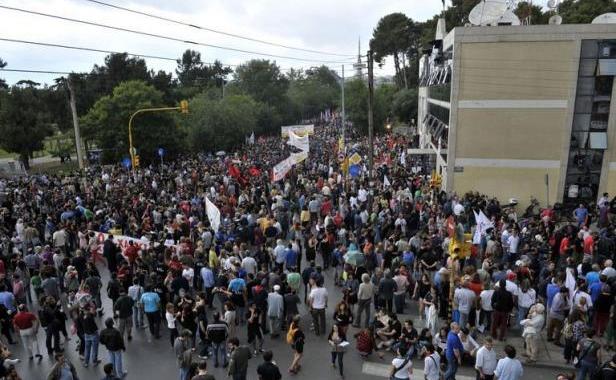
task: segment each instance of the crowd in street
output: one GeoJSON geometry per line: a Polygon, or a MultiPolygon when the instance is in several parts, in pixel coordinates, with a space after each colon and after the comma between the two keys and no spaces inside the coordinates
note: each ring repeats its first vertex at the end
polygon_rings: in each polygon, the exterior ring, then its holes
{"type": "Polygon", "coordinates": [[[180,380],[214,380],[208,369],[223,367],[233,379],[279,380],[302,372],[307,334],[319,335],[340,378],[345,376],[344,355],[389,361],[391,380],[413,379],[413,370],[421,370],[427,380],[454,380],[460,365],[473,367],[479,379],[520,379],[524,375],[521,359],[532,366],[540,356],[544,334],[551,345],[562,346],[563,356],[579,379],[616,379],[616,344],[616,270],[613,266],[616,238],[611,220],[614,204],[605,193],[594,207],[579,205],[570,223],[557,223],[550,208],[531,218],[520,218],[514,208],[481,194],[447,194],[431,186],[424,164],[407,152],[414,139],[391,134],[375,137],[373,178],[367,172],[367,140],[347,129],[344,142],[335,122],[316,125],[307,160],[295,166],[282,181],[272,182],[269,169],[293,152],[280,137],[262,137],[223,156],[201,155],[137,169],[134,173],[120,166],[90,167],[82,174],[55,176],[38,175],[0,181],[0,379],[19,379],[19,360],[54,360],[48,380],[78,380],[76,366],[103,368],[100,377],[107,380],[129,377],[123,365],[123,352],[136,349],[131,343],[133,335],[145,331],[152,340],[165,339],[175,356],[180,380]],[[277,363],[266,341],[275,339],[285,341],[294,354],[291,363],[277,363]],[[339,159],[343,149],[363,157],[361,174],[351,177],[339,159]],[[462,244],[476,228],[474,213],[483,212],[491,224],[468,249],[462,244]],[[512,336],[523,336],[526,348],[505,344],[501,353],[493,345],[512,336]],[[220,225],[209,221],[206,198],[221,211],[220,225]],[[15,358],[9,347],[20,340],[28,357],[15,358]],[[75,348],[81,361],[73,364],[63,352],[75,348]],[[257,374],[247,373],[248,361],[258,359],[257,374]],[[112,310],[104,310],[101,293],[111,299],[112,310]],[[408,314],[412,303],[420,309],[417,315],[408,314]],[[343,297],[334,299],[332,289],[339,288],[343,297]],[[37,339],[38,329],[44,329],[45,341],[37,339]],[[335,283],[326,283],[325,274],[332,274],[335,283]],[[99,353],[100,344],[106,348],[104,360],[99,353]],[[302,303],[311,314],[300,314],[302,303]]]}

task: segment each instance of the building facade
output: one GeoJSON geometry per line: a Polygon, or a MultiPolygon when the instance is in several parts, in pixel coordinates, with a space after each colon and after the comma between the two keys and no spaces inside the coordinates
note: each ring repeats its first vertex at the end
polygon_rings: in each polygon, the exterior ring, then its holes
{"type": "Polygon", "coordinates": [[[554,25],[463,27],[455,28],[440,40],[438,35],[431,52],[421,58],[418,116],[421,148],[428,148],[434,151],[444,190],[460,194],[475,191],[499,198],[502,202],[515,197],[521,205],[529,203],[531,197],[537,198],[541,204],[595,202],[604,191],[616,196],[616,100],[616,88],[613,84],[616,73],[616,26],[607,24],[586,24],[582,25],[554,25]]]}

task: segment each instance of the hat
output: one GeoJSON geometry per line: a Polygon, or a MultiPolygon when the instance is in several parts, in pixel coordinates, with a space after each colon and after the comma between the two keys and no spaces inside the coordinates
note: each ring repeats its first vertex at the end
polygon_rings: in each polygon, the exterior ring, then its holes
{"type": "Polygon", "coordinates": [[[279,292],[281,288],[280,285],[274,285],[273,290],[277,292],[278,290],[279,292]]]}

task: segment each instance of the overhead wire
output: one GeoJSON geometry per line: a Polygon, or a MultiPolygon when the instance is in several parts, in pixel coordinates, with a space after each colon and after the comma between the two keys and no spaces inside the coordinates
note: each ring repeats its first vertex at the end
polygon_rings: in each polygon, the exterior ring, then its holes
{"type": "MultiPolygon", "coordinates": [[[[109,54],[126,54],[130,56],[177,62],[180,58],[175,58],[155,55],[135,53],[125,52],[79,46],[35,41],[0,37],[0,42],[4,42],[26,44],[33,45],[56,48],[68,49],[82,51],[86,51],[109,54]]],[[[222,62],[219,62],[222,66],[237,67],[243,64],[230,64],[222,62]]],[[[286,71],[297,68],[288,67],[290,68],[278,68],[282,71],[286,71]]],[[[212,65],[217,62],[203,62],[203,64],[212,65]]],[[[338,67],[337,65],[332,67],[338,67]]]]}
{"type": "Polygon", "coordinates": [[[354,62],[342,61],[331,61],[297,57],[258,52],[236,48],[217,45],[194,41],[158,34],[104,24],[78,19],[41,12],[3,5],[0,5],[0,8],[23,13],[30,14],[67,21],[77,23],[103,28],[135,34],[182,43],[196,45],[218,49],[263,56],[275,58],[285,59],[308,62],[329,63],[346,63],[351,64],[354,62]]]}
{"type": "Polygon", "coordinates": [[[355,57],[355,54],[344,54],[328,52],[292,46],[268,41],[223,31],[178,20],[146,12],[128,8],[113,4],[97,0],[85,0],[85,1],[112,8],[160,20],[197,29],[219,34],[235,38],[241,39],[273,46],[281,47],[287,49],[295,50],[318,54],[345,57],[355,57]]]}

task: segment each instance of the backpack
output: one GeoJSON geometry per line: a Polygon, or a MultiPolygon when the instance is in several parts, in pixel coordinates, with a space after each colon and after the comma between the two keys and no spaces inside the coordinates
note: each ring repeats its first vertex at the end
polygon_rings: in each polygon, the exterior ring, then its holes
{"type": "Polygon", "coordinates": [[[286,340],[287,344],[293,344],[294,340],[294,336],[296,331],[297,331],[297,327],[294,327],[292,324],[289,328],[289,329],[286,336],[286,340]]]}
{"type": "Polygon", "coordinates": [[[565,339],[571,339],[573,336],[573,324],[571,323],[567,320],[563,328],[563,332],[562,332],[565,339]]]}

